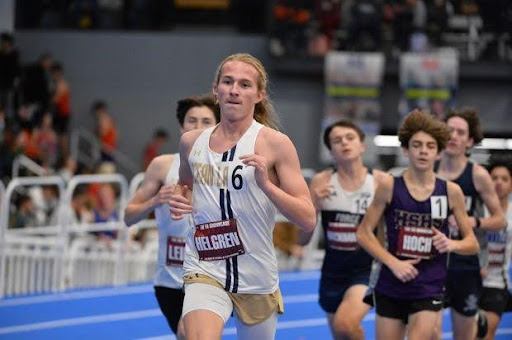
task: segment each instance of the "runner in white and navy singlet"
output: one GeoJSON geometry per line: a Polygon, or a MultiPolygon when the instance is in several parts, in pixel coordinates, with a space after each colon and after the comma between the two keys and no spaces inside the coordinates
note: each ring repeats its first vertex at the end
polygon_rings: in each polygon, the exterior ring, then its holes
{"type": "Polygon", "coordinates": [[[214,128],[202,132],[192,131],[183,135],[180,141],[180,178],[170,202],[171,217],[175,219],[183,218],[183,214],[192,213],[196,229],[187,236],[184,265],[184,281],[185,297],[183,309],[183,319],[187,338],[194,339],[221,339],[226,321],[234,315],[238,338],[246,340],[274,339],[277,325],[277,315],[284,312],[278,281],[277,263],[272,237],[276,207],[288,219],[305,231],[311,231],[316,223],[316,214],[307,185],[301,173],[297,151],[289,138],[276,130],[275,110],[267,95],[268,76],[261,61],[249,54],[239,53],[226,57],[218,66],[212,90],[218,101],[221,113],[220,123],[214,128]]]}
{"type": "MultiPolygon", "coordinates": [[[[357,244],[356,234],[357,228],[373,199],[375,190],[384,177],[389,177],[383,171],[367,169],[363,163],[362,156],[366,149],[364,132],[358,125],[349,120],[339,120],[326,127],[323,134],[323,141],[335,163],[335,168],[317,173],[311,180],[310,190],[316,210],[321,216],[326,251],[323,261],[319,292],[319,304],[326,313],[330,330],[334,339],[361,339],[365,337],[364,330],[361,324],[370,307],[362,301],[369,285],[369,280],[373,258],[357,244]]],[[[308,243],[312,235],[301,234],[298,242],[302,245],[308,243]]]]}
{"type": "Polygon", "coordinates": [[[223,284],[225,290],[235,293],[267,294],[276,291],[278,287],[277,262],[272,241],[272,233],[274,224],[275,208],[270,200],[257,185],[254,176],[254,168],[245,166],[239,158],[240,155],[253,154],[256,138],[263,125],[254,122],[234,147],[222,154],[215,153],[208,146],[213,127],[204,131],[197,139],[189,155],[189,164],[194,177],[193,201],[194,205],[193,219],[196,226],[196,232],[190,234],[186,241],[187,251],[185,259],[184,268],[187,273],[202,273],[223,284]],[[206,231],[200,232],[199,226],[223,221],[236,221],[236,223],[203,230],[214,230],[210,236],[206,231]],[[245,268],[241,272],[238,268],[245,268]]]}
{"type": "MultiPolygon", "coordinates": [[[[505,229],[495,232],[486,231],[487,248],[481,252],[481,258],[483,281],[483,285],[482,294],[479,305],[482,310],[486,311],[488,322],[488,333],[486,338],[490,339],[494,338],[503,313],[512,311],[512,295],[510,291],[511,283],[509,272],[512,254],[512,205],[510,202],[510,195],[512,192],[512,160],[508,157],[501,155],[494,155],[490,158],[488,169],[495,186],[495,189],[506,217],[507,225],[505,229]]],[[[486,208],[484,216],[488,216],[489,214],[486,208]]]]}
{"type": "Polygon", "coordinates": [[[329,182],[333,189],[330,195],[322,202],[321,209],[322,226],[326,243],[326,251],[322,266],[322,273],[319,292],[320,296],[320,304],[327,313],[335,313],[343,297],[344,293],[351,285],[358,284],[368,285],[373,258],[357,244],[356,235],[356,228],[362,219],[367,208],[373,199],[375,189],[374,178],[371,173],[367,173],[363,186],[356,191],[348,192],[341,187],[336,173],[334,171],[329,182]],[[334,290],[339,291],[334,299],[334,290]]]}
{"type": "MultiPolygon", "coordinates": [[[[146,170],[141,184],[128,204],[125,209],[125,222],[128,226],[137,223],[154,211],[158,232],[158,251],[154,282],[155,295],[160,308],[173,332],[181,339],[185,339],[184,328],[180,321],[184,298],[183,285],[183,263],[185,248],[185,236],[193,227],[190,215],[186,215],[182,220],[171,220],[169,201],[179,177],[180,159],[179,154],[167,154],[158,156],[151,160],[146,170]]],[[[212,95],[207,95],[200,97],[189,97],[179,100],[176,111],[181,133],[198,129],[199,130],[215,125],[219,120],[220,113],[212,95]]]]}

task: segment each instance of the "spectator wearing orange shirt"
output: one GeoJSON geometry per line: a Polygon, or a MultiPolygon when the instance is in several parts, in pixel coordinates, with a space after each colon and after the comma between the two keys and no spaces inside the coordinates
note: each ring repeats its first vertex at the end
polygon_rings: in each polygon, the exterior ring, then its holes
{"type": "Polygon", "coordinates": [[[101,160],[114,162],[114,157],[113,153],[117,150],[117,141],[118,133],[117,128],[112,117],[107,110],[107,105],[104,101],[96,101],[93,105],[93,111],[96,117],[96,132],[99,139],[101,143],[101,160]]]}
{"type": "Polygon", "coordinates": [[[144,169],[146,169],[154,158],[161,155],[161,150],[163,146],[169,137],[167,132],[163,129],[156,129],[150,142],[146,147],[144,151],[144,169]]]}
{"type": "Polygon", "coordinates": [[[64,158],[69,154],[68,143],[69,125],[71,113],[70,92],[70,86],[63,76],[63,69],[61,64],[57,62],[53,64],[51,69],[53,78],[55,82],[55,92],[53,96],[54,114],[53,121],[55,130],[58,136],[60,150],[64,158]]]}

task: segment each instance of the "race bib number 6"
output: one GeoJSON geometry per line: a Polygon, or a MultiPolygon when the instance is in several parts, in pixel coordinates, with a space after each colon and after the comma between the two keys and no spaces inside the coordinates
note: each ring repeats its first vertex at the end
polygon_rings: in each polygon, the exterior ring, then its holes
{"type": "Polygon", "coordinates": [[[233,219],[214,222],[196,225],[194,239],[199,256],[199,260],[210,261],[221,260],[240,255],[245,254],[245,250],[237,228],[237,221],[233,219]]]}

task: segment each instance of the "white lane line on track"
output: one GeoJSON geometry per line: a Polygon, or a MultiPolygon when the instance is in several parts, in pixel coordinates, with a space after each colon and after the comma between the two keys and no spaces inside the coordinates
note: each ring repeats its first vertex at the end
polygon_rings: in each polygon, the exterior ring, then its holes
{"type": "MultiPolygon", "coordinates": [[[[56,328],[109,322],[122,321],[137,319],[156,317],[161,317],[161,313],[159,309],[149,309],[140,311],[102,315],[65,319],[29,324],[12,326],[0,328],[0,335],[7,334],[56,328]]],[[[284,321],[278,322],[277,329],[280,330],[294,328],[302,328],[322,326],[327,325],[327,321],[325,317],[317,318],[296,320],[284,321]]],[[[497,330],[497,335],[507,335],[512,334],[512,328],[502,328],[497,330]]],[[[223,335],[231,335],[236,334],[235,326],[224,329],[223,335]]],[[[362,321],[365,322],[374,321],[376,316],[374,312],[370,312],[362,321]]],[[[150,338],[148,339],[172,339],[164,335],[150,338]]],[[[443,333],[442,338],[447,339],[452,337],[452,333],[443,333]]]]}
{"type": "MultiPolygon", "coordinates": [[[[160,316],[161,314],[160,309],[148,309],[150,310],[145,310],[133,312],[117,313],[93,316],[81,317],[55,320],[28,324],[24,324],[0,328],[0,334],[15,333],[19,332],[37,330],[70,326],[74,326],[78,325],[96,323],[134,319],[160,316]]],[[[292,295],[283,297],[285,304],[292,304],[314,302],[318,301],[318,294],[304,294],[302,295],[292,295]]]]}
{"type": "Polygon", "coordinates": [[[0,334],[9,334],[21,332],[49,329],[62,327],[83,325],[90,324],[110,322],[121,321],[144,318],[161,316],[161,311],[158,309],[151,309],[147,310],[112,314],[99,315],[84,317],[72,318],[49,321],[36,323],[11,326],[0,328],[0,334]]]}
{"type": "MultiPolygon", "coordinates": [[[[144,284],[144,285],[116,287],[101,289],[51,294],[46,295],[30,296],[15,298],[8,298],[4,300],[0,300],[0,308],[5,307],[52,302],[83,299],[135,294],[141,294],[153,292],[153,284],[144,284]]],[[[280,275],[280,282],[292,282],[299,281],[316,280],[320,278],[320,273],[317,271],[307,271],[305,272],[296,272],[284,273],[280,275]]]]}
{"type": "Polygon", "coordinates": [[[0,300],[0,307],[6,307],[24,305],[52,302],[83,299],[91,298],[108,297],[122,295],[139,294],[151,292],[153,291],[153,285],[140,285],[142,286],[119,287],[115,288],[97,289],[85,291],[63,293],[59,293],[48,295],[32,296],[16,298],[10,298],[6,300],[0,300]]]}

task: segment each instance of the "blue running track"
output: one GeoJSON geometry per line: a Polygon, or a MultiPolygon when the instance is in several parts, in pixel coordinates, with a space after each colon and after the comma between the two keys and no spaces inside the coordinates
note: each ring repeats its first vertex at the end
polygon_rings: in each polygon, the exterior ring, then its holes
{"type": "MultiPolygon", "coordinates": [[[[159,309],[150,284],[143,284],[113,288],[93,289],[54,294],[8,298],[0,300],[0,339],[92,339],[96,340],[107,339],[174,339],[159,309]]],[[[307,271],[292,273],[281,273],[281,288],[285,303],[285,314],[279,317],[276,339],[285,340],[330,339],[330,334],[324,314],[318,305],[318,291],[319,271],[307,271]]],[[[496,339],[512,339],[512,314],[504,314],[496,339]]],[[[374,325],[375,314],[372,309],[363,322],[367,339],[375,339],[374,325]]],[[[225,327],[223,339],[236,339],[236,330],[231,319],[225,327]]],[[[451,339],[451,328],[448,315],[444,313],[443,338],[451,339]]]]}

